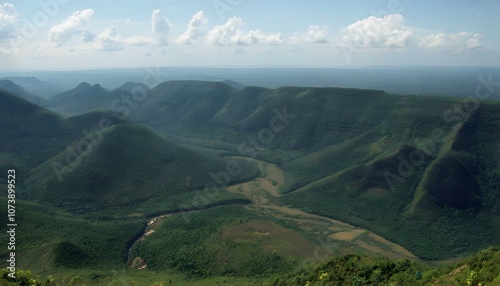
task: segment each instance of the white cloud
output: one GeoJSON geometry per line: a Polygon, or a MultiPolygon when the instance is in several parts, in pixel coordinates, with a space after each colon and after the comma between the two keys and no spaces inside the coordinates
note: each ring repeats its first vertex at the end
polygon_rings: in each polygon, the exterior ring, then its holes
{"type": "Polygon", "coordinates": [[[122,38],[118,36],[118,33],[114,27],[108,27],[97,36],[97,41],[99,45],[99,49],[103,51],[117,51],[125,49],[128,46],[147,46],[153,44],[153,40],[149,38],[138,36],[134,36],[126,38],[122,38]]]}
{"type": "Polygon", "coordinates": [[[169,20],[165,17],[160,9],[158,9],[153,11],[151,18],[152,22],[152,29],[153,33],[157,34],[158,38],[158,41],[160,45],[167,45],[168,41],[167,37],[171,31],[172,25],[169,20]]]}
{"type": "Polygon", "coordinates": [[[225,24],[216,26],[207,33],[207,42],[220,46],[241,45],[264,44],[282,44],[281,33],[268,34],[261,32],[259,29],[255,30],[251,30],[247,32],[243,32],[241,28],[244,24],[241,18],[231,17],[225,24]]]}
{"type": "Polygon", "coordinates": [[[16,32],[15,23],[17,20],[17,13],[16,9],[14,5],[9,3],[0,4],[0,43],[4,43],[12,39],[16,38],[16,32]]]}
{"type": "Polygon", "coordinates": [[[61,23],[52,27],[49,31],[49,39],[59,44],[62,44],[66,42],[71,42],[74,36],[82,36],[85,41],[93,40],[94,35],[90,32],[82,29],[88,22],[94,13],[93,9],[88,9],[84,10],[75,12],[64,21],[61,23]]]}
{"type": "Polygon", "coordinates": [[[404,18],[401,14],[391,14],[380,18],[372,16],[354,23],[348,26],[343,33],[342,38],[343,44],[358,47],[379,48],[383,47],[392,48],[399,48],[409,46],[415,34],[413,29],[403,26],[404,18]]]}
{"type": "Polygon", "coordinates": [[[176,41],[180,44],[193,44],[198,43],[198,42],[204,35],[204,33],[202,29],[204,25],[208,24],[208,20],[206,19],[203,11],[200,11],[195,14],[192,17],[188,25],[188,28],[185,33],[180,36],[176,41]]]}
{"type": "Polygon", "coordinates": [[[410,27],[404,25],[404,17],[399,14],[392,14],[379,18],[372,16],[349,25],[342,33],[341,45],[358,48],[401,48],[414,47],[425,48],[429,50],[443,50],[461,52],[471,49],[480,48],[486,47],[481,41],[481,35],[476,33],[462,32],[454,34],[442,33],[436,33],[424,34],[421,29],[410,27]]]}
{"type": "Polygon", "coordinates": [[[137,36],[131,36],[133,37],[126,38],[122,41],[126,44],[132,46],[146,46],[154,44],[152,43],[154,42],[150,39],[145,37],[137,36]]]}
{"type": "Polygon", "coordinates": [[[116,37],[117,33],[114,27],[108,27],[102,32],[97,36],[97,39],[101,45],[101,50],[106,51],[113,51],[122,50],[123,48],[123,43],[119,40],[116,37]]]}
{"type": "Polygon", "coordinates": [[[459,51],[463,51],[468,49],[481,48],[485,46],[481,41],[481,36],[477,33],[474,34],[466,32],[459,32],[461,33],[451,34],[437,33],[428,35],[422,37],[419,43],[419,46],[425,48],[432,48],[450,50],[459,51]]]}
{"type": "Polygon", "coordinates": [[[294,44],[307,43],[327,43],[329,42],[328,37],[328,27],[326,26],[309,26],[308,30],[307,31],[302,33],[298,33],[294,35],[290,38],[290,43],[294,44]]]}

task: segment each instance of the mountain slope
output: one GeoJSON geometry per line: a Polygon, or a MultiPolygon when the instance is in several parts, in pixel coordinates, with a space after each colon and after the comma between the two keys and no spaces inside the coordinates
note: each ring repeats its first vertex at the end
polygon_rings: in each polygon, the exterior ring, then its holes
{"type": "MultiPolygon", "coordinates": [[[[119,118],[116,114],[106,111],[96,111],[65,119],[54,113],[31,103],[14,95],[0,91],[0,135],[4,138],[0,142],[1,168],[7,168],[13,162],[19,161],[24,170],[19,170],[26,190],[23,194],[27,197],[58,205],[77,206],[83,210],[135,203],[149,199],[154,195],[161,195],[163,200],[172,200],[173,196],[178,197],[176,204],[164,209],[171,211],[179,208],[181,203],[188,205],[193,199],[196,189],[205,190],[208,183],[213,187],[224,186],[233,182],[243,181],[258,175],[258,170],[253,164],[243,161],[222,158],[215,155],[197,153],[163,139],[147,128],[119,118]]],[[[214,197],[209,203],[215,203],[229,197],[222,195],[216,199],[214,197]]],[[[159,211],[157,206],[148,211],[159,211]]],[[[195,207],[200,204],[195,204],[187,207],[195,207]]]]}
{"type": "Polygon", "coordinates": [[[128,81],[130,82],[127,82],[121,86],[116,89],[118,89],[123,90],[131,94],[133,94],[138,91],[149,91],[150,89],[150,87],[144,83],[132,82],[128,81]]]}
{"type": "Polygon", "coordinates": [[[12,76],[8,77],[0,78],[0,80],[9,80],[22,87],[28,92],[44,99],[47,99],[61,91],[60,88],[56,85],[52,83],[42,81],[35,77],[12,76]]]}
{"type": "Polygon", "coordinates": [[[35,104],[43,106],[47,105],[47,100],[43,98],[33,94],[27,91],[21,86],[14,83],[13,81],[3,79],[5,80],[0,80],[0,89],[4,90],[11,93],[15,94],[35,104]]]}
{"type": "Polygon", "coordinates": [[[15,95],[0,90],[0,131],[0,151],[12,154],[23,160],[31,161],[35,164],[54,155],[65,146],[66,143],[77,138],[78,130],[74,129],[71,125],[65,124],[63,118],[57,114],[43,108],[15,95]]]}
{"type": "MultiPolygon", "coordinates": [[[[131,124],[119,124],[102,130],[92,136],[92,140],[78,141],[70,145],[68,149],[33,170],[26,182],[26,192],[30,199],[46,201],[56,205],[85,209],[94,207],[103,208],[119,205],[125,205],[140,202],[149,199],[154,195],[173,196],[201,189],[208,183],[214,181],[210,174],[226,169],[227,160],[212,160],[167,141],[161,138],[145,127],[131,124]]],[[[256,175],[256,171],[252,171],[252,166],[245,164],[246,168],[241,173],[231,177],[229,181],[236,181],[251,177],[256,175]]]]}

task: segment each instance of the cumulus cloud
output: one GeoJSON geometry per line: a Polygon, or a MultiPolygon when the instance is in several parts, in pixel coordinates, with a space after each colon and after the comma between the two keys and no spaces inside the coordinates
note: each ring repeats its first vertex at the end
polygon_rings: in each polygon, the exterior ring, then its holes
{"type": "Polygon", "coordinates": [[[16,9],[14,5],[9,3],[0,4],[0,43],[4,43],[12,39],[16,38],[16,32],[15,23],[17,20],[17,13],[16,9]]]}
{"type": "Polygon", "coordinates": [[[255,30],[251,30],[247,32],[243,32],[241,28],[244,24],[241,18],[231,17],[225,24],[216,26],[207,33],[207,41],[212,44],[220,46],[241,45],[264,44],[282,44],[281,34],[277,33],[267,34],[260,31],[259,29],[255,30]]]}
{"type": "Polygon", "coordinates": [[[207,24],[208,20],[206,19],[203,11],[200,11],[193,15],[188,25],[188,28],[185,33],[184,33],[176,40],[180,44],[189,44],[187,45],[198,43],[201,38],[203,38],[204,34],[203,30],[203,26],[207,24]]]}
{"type": "Polygon", "coordinates": [[[381,48],[379,47],[399,48],[409,46],[415,34],[413,29],[403,26],[404,18],[401,14],[391,14],[379,18],[372,16],[354,23],[348,26],[343,33],[342,38],[342,43],[349,45],[358,47],[381,48]]]}
{"type": "Polygon", "coordinates": [[[59,44],[72,41],[74,36],[81,36],[85,41],[89,41],[93,40],[94,36],[91,32],[83,29],[95,12],[91,9],[87,9],[85,10],[75,12],[64,21],[61,23],[52,27],[49,31],[49,39],[59,44]]]}
{"type": "Polygon", "coordinates": [[[422,34],[421,30],[404,25],[404,17],[399,14],[392,14],[382,17],[376,17],[372,16],[349,25],[342,33],[341,44],[358,48],[399,48],[414,47],[462,52],[469,49],[480,48],[485,47],[481,40],[481,36],[476,33],[462,32],[454,34],[440,33],[422,34]]]}
{"type": "Polygon", "coordinates": [[[167,45],[168,41],[167,37],[171,31],[172,25],[169,20],[165,17],[160,9],[158,9],[153,11],[151,18],[152,22],[152,30],[158,37],[158,41],[160,45],[167,45]]]}
{"type": "Polygon", "coordinates": [[[308,30],[307,31],[302,33],[298,33],[294,35],[290,38],[290,43],[294,44],[307,43],[328,43],[328,27],[326,26],[309,26],[308,30]]]}
{"type": "Polygon", "coordinates": [[[106,51],[114,51],[121,50],[123,49],[123,45],[121,41],[116,38],[117,33],[115,28],[113,27],[108,27],[97,36],[98,41],[101,45],[101,50],[106,51]]]}

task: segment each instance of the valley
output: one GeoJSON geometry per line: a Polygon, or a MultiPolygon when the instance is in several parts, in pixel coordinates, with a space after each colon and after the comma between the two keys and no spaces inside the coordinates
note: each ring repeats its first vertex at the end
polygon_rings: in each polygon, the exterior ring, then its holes
{"type": "MultiPolygon", "coordinates": [[[[306,233],[312,234],[317,237],[314,239],[323,253],[320,260],[324,260],[331,256],[335,256],[349,254],[358,254],[379,255],[393,259],[412,258],[410,259],[419,260],[412,253],[402,247],[387,240],[365,229],[359,228],[337,220],[308,213],[295,208],[291,208],[274,203],[272,203],[274,198],[282,196],[280,190],[285,186],[285,176],[284,171],[274,164],[259,160],[248,158],[258,165],[262,176],[251,181],[230,186],[227,188],[230,192],[243,194],[253,202],[251,205],[245,206],[255,211],[270,214],[280,219],[293,221],[306,233]]],[[[301,257],[305,259],[312,257],[310,252],[308,257],[301,257]]],[[[320,249],[315,249],[316,253],[320,249]]]]}
{"type": "Polygon", "coordinates": [[[48,109],[32,102],[27,94],[22,97],[10,92],[22,89],[8,85],[11,91],[0,91],[0,171],[16,168],[19,174],[19,223],[31,232],[20,232],[18,255],[19,269],[29,269],[39,277],[55,276],[61,284],[78,276],[82,284],[106,284],[117,279],[116,269],[124,269],[125,280],[141,285],[149,285],[159,280],[188,285],[218,283],[233,285],[263,284],[280,285],[280,279],[296,279],[294,270],[307,272],[334,263],[348,263],[348,257],[374,265],[379,263],[400,269],[429,271],[440,278],[449,267],[483,249],[499,245],[500,220],[498,216],[500,159],[498,154],[500,107],[497,101],[483,101],[475,109],[454,98],[403,96],[376,90],[332,88],[283,87],[275,89],[252,87],[235,88],[222,82],[168,81],[150,89],[138,84],[145,92],[145,100],[128,110],[109,110],[114,101],[134,90],[135,83],[127,83],[118,90],[108,91],[99,85],[81,84],[48,100],[48,109]],[[457,115],[451,120],[443,120],[443,113],[457,115]],[[430,265],[446,265],[435,271],[430,265]],[[468,111],[456,112],[456,105],[468,111]]]}
{"type": "MultiPolygon", "coordinates": [[[[248,157],[237,156],[229,158],[245,160],[257,165],[260,171],[260,175],[252,180],[242,183],[227,186],[228,191],[237,194],[242,194],[252,202],[243,207],[261,216],[271,216],[281,221],[291,221],[299,232],[288,229],[275,224],[262,221],[252,221],[226,229],[220,239],[239,240],[269,240],[269,242],[262,242],[262,247],[286,256],[291,255],[296,256],[303,260],[304,264],[323,261],[333,256],[356,254],[378,255],[392,259],[408,258],[419,262],[418,258],[402,247],[387,240],[365,229],[359,228],[337,220],[307,213],[300,210],[279,205],[272,202],[274,198],[281,196],[280,190],[285,184],[285,176],[284,171],[274,164],[248,157]]],[[[133,248],[142,241],[148,239],[164,221],[169,219],[173,216],[184,216],[186,212],[156,216],[149,219],[143,234],[133,244],[129,251],[128,263],[133,267],[141,270],[147,268],[147,263],[142,258],[130,256],[133,248]],[[136,263],[132,261],[140,261],[143,263],[136,263]]],[[[203,210],[196,210],[191,212],[203,212],[203,210]]]]}

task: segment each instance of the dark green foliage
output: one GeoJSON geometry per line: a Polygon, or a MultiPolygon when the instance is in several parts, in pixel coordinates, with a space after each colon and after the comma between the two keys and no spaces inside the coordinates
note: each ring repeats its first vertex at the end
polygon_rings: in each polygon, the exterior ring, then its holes
{"type": "Polygon", "coordinates": [[[357,138],[334,145],[284,164],[290,175],[289,191],[295,191],[281,198],[282,203],[302,208],[308,211],[342,220],[368,228],[404,246],[421,258],[432,259],[444,258],[469,252],[491,245],[496,245],[500,242],[494,233],[499,231],[498,210],[500,182],[498,147],[498,127],[500,123],[500,105],[493,103],[485,102],[474,112],[454,127],[439,117],[453,105],[439,100],[431,106],[429,97],[425,103],[422,99],[405,98],[405,109],[428,105],[428,109],[418,109],[419,114],[404,119],[404,126],[414,117],[421,123],[395,132],[389,129],[374,129],[357,138]],[[405,139],[405,132],[414,133],[405,139]]]}
{"type": "Polygon", "coordinates": [[[305,285],[309,286],[318,285],[479,285],[500,285],[500,249],[491,248],[473,255],[467,262],[451,267],[431,267],[407,260],[392,261],[385,258],[351,255],[331,259],[318,265],[299,270],[286,275],[278,275],[268,285],[305,285]],[[469,284],[468,281],[472,275],[475,281],[469,284]]]}
{"type": "MultiPolygon", "coordinates": [[[[215,149],[222,148],[225,154],[253,156],[281,164],[287,174],[287,185],[276,202],[345,221],[371,230],[405,247],[422,259],[438,259],[467,254],[490,245],[499,245],[500,157],[497,146],[500,141],[500,104],[482,101],[478,108],[457,119],[446,117],[447,112],[461,103],[455,99],[390,95],[376,90],[286,87],[275,89],[247,87],[239,91],[224,84],[193,81],[174,81],[161,84],[148,92],[148,98],[131,111],[130,117],[167,134],[175,134],[177,140],[215,149]],[[272,139],[264,143],[258,137],[261,131],[268,130],[278,113],[291,115],[280,121],[283,129],[272,133],[272,139]],[[242,152],[238,147],[254,138],[258,152],[242,152]]],[[[214,180],[210,173],[227,170],[227,160],[170,143],[145,127],[120,118],[118,114],[97,111],[66,119],[0,90],[0,172],[14,166],[19,169],[21,197],[47,202],[52,206],[25,205],[23,226],[34,231],[21,234],[20,257],[40,257],[49,252],[49,263],[60,263],[65,267],[91,267],[116,267],[126,259],[126,248],[144,225],[145,217],[228,204],[249,203],[241,196],[231,194],[212,184],[214,180]],[[102,141],[59,181],[53,170],[53,162],[65,163],[68,148],[77,148],[83,137],[84,130],[97,130],[93,136],[102,135],[102,141]],[[111,119],[113,126],[98,130],[101,118],[111,119]],[[70,210],[72,214],[52,209],[54,205],[70,210]]],[[[190,215],[191,223],[186,223],[182,215],[171,219],[137,249],[153,270],[174,269],[197,276],[228,275],[250,276],[256,273],[267,275],[273,272],[285,272],[293,265],[283,257],[261,251],[256,245],[214,239],[223,228],[253,216],[237,207],[220,207],[190,215]]],[[[387,262],[360,257],[348,257],[338,262],[347,280],[356,284],[384,281],[401,285],[417,277],[418,265],[406,262],[387,262]],[[353,261],[363,267],[357,269],[353,261]]],[[[104,91],[101,87],[85,84],[54,101],[58,104],[82,108],[73,112],[110,107],[110,103],[122,94],[104,91]]],[[[242,172],[229,178],[229,183],[244,181],[257,175],[257,169],[248,162],[241,162],[242,172]]],[[[428,281],[432,274],[424,269],[421,281],[428,281]]]]}
{"type": "MultiPolygon", "coordinates": [[[[142,231],[145,222],[143,218],[131,219],[115,219],[108,221],[95,221],[81,217],[51,206],[43,205],[17,200],[16,207],[16,221],[18,225],[16,232],[16,252],[18,267],[28,269],[44,269],[59,266],[66,268],[96,267],[102,269],[115,269],[123,266],[127,256],[127,248],[132,238],[142,231]]],[[[0,200],[2,213],[6,213],[7,200],[1,196],[0,200]]],[[[0,235],[1,241],[6,241],[7,236],[3,224],[0,235]]],[[[7,252],[7,247],[1,249],[0,255],[4,256],[7,252]]]]}
{"type": "Polygon", "coordinates": [[[246,277],[259,276],[267,276],[277,273],[283,273],[292,269],[294,262],[275,253],[267,253],[259,246],[258,242],[253,243],[225,240],[220,237],[220,233],[227,227],[257,218],[262,219],[254,213],[238,206],[224,206],[198,212],[194,212],[172,217],[166,220],[157,231],[139,244],[137,254],[145,260],[149,268],[156,270],[172,269],[198,276],[242,276],[246,277]]]}
{"type": "Polygon", "coordinates": [[[76,245],[70,242],[63,242],[55,246],[54,253],[54,266],[62,266],[71,268],[75,268],[88,265],[89,257],[76,245]]]}
{"type": "MultiPolygon", "coordinates": [[[[220,158],[212,160],[167,141],[161,138],[145,127],[135,125],[119,124],[108,129],[101,131],[102,143],[93,146],[91,154],[80,159],[81,163],[74,168],[66,164],[67,150],[41,165],[32,172],[26,183],[26,192],[30,198],[46,201],[56,205],[81,209],[102,208],[119,205],[126,205],[144,201],[155,196],[161,196],[166,197],[190,193],[194,196],[193,192],[197,189],[204,189],[207,183],[218,186],[210,174],[227,171],[227,161],[220,158]],[[62,174],[63,182],[59,181],[52,164],[63,164],[69,168],[62,174]],[[85,207],[80,203],[85,201],[85,207]]],[[[229,180],[225,183],[236,182],[254,177],[258,171],[254,166],[244,161],[237,165],[242,171],[235,176],[226,176],[229,180]]],[[[74,150],[78,149],[76,144],[69,147],[74,150]]]]}

